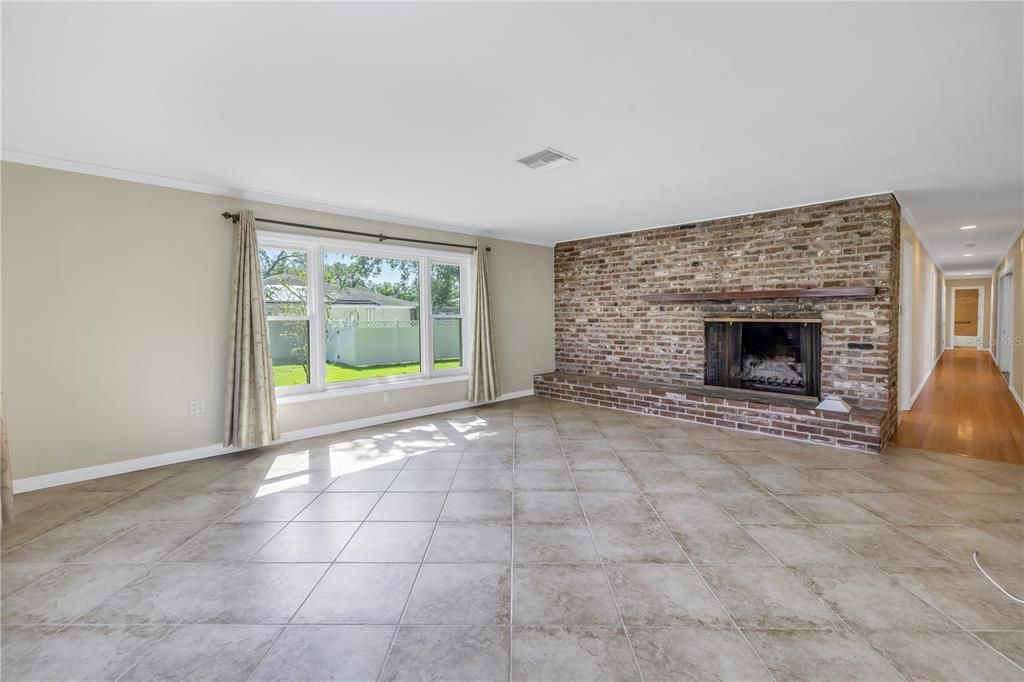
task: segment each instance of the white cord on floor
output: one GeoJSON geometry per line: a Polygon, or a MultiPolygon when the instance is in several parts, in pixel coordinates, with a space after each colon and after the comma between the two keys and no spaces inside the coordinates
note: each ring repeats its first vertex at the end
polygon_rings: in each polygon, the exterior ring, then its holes
{"type": "Polygon", "coordinates": [[[992,578],[984,569],[980,564],[978,558],[978,551],[973,551],[973,559],[975,564],[980,572],[994,585],[1004,594],[1011,599],[1019,603],[1024,604],[1024,600],[1017,597],[1007,591],[992,578]]]}

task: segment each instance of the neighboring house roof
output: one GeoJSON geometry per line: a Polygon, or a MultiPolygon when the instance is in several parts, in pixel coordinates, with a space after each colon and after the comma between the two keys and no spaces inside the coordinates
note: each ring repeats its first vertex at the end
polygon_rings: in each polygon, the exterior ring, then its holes
{"type": "MultiPolygon", "coordinates": [[[[418,307],[418,302],[408,301],[361,288],[341,288],[329,283],[325,287],[325,302],[331,305],[347,305],[413,308],[418,307]]],[[[302,279],[292,275],[281,275],[264,278],[264,288],[266,303],[302,303],[305,299],[305,285],[301,283],[302,279]]]]}
{"type": "Polygon", "coordinates": [[[338,288],[333,285],[327,284],[325,291],[325,301],[331,304],[366,305],[413,308],[418,307],[419,303],[408,301],[394,297],[381,294],[370,290],[359,288],[338,288]]]}

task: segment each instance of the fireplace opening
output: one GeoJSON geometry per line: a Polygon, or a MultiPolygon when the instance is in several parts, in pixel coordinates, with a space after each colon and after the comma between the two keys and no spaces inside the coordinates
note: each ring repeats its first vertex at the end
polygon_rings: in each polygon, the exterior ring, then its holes
{"type": "Polygon", "coordinates": [[[820,323],[808,321],[764,320],[706,321],[705,348],[705,385],[802,396],[818,396],[820,383],[820,323]]]}

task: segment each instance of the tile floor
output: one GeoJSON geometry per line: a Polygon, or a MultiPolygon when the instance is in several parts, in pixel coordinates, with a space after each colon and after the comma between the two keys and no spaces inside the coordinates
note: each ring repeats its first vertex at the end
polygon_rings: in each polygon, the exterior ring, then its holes
{"type": "Polygon", "coordinates": [[[1024,467],[896,448],[880,457],[636,415],[531,398],[17,496],[19,518],[2,530],[2,679],[53,680],[606,679],[834,679],[1024,680],[1024,608],[1009,601],[979,575],[969,560],[974,548],[1009,589],[1024,595],[1024,467]]]}

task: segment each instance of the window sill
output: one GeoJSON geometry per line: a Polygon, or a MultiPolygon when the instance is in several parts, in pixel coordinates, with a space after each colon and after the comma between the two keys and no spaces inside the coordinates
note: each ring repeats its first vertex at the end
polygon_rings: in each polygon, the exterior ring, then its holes
{"type": "Polygon", "coordinates": [[[351,396],[355,395],[420,387],[439,384],[468,381],[468,373],[446,375],[386,383],[348,387],[333,388],[323,391],[315,391],[277,396],[276,401],[278,405],[284,405],[319,400],[351,396]]]}

